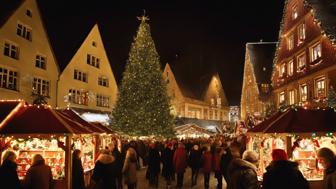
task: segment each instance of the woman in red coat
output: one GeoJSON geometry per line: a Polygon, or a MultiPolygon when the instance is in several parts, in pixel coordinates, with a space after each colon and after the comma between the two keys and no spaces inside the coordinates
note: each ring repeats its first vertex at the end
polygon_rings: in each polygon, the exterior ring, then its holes
{"type": "Polygon", "coordinates": [[[179,143],[178,147],[175,152],[174,155],[173,161],[174,165],[175,171],[177,174],[177,188],[182,188],[183,186],[183,179],[185,170],[187,166],[187,153],[185,149],[184,144],[180,143],[179,143]]]}
{"type": "Polygon", "coordinates": [[[202,156],[202,169],[204,176],[204,185],[205,189],[208,189],[209,187],[210,174],[212,170],[212,155],[210,151],[210,147],[208,146],[207,146],[203,155],[202,156]]]}

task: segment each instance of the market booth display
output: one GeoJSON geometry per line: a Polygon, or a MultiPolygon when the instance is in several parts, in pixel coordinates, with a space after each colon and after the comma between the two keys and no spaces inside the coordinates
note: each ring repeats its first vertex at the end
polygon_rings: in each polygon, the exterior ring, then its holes
{"type": "Polygon", "coordinates": [[[178,138],[196,138],[200,137],[203,138],[203,137],[207,138],[214,134],[213,133],[195,124],[185,124],[187,125],[183,125],[175,127],[176,134],[178,138]]]}
{"type": "Polygon", "coordinates": [[[324,171],[317,159],[317,150],[323,147],[327,147],[336,152],[336,139],[335,135],[336,129],[336,112],[332,109],[309,109],[309,110],[302,108],[289,108],[284,111],[276,113],[268,119],[251,129],[247,132],[248,140],[247,149],[257,152],[260,156],[259,173],[260,178],[265,171],[266,166],[271,162],[271,153],[273,149],[282,149],[286,150],[290,159],[299,163],[299,168],[308,181],[309,180],[313,188],[318,185],[323,178],[324,171]]]}

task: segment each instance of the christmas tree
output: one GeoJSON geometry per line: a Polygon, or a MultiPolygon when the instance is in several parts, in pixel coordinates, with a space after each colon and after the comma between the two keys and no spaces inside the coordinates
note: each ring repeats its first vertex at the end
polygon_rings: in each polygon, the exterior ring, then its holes
{"type": "Polygon", "coordinates": [[[336,93],[332,86],[331,85],[328,93],[328,96],[327,103],[329,107],[336,108],[336,93]]]}
{"type": "Polygon", "coordinates": [[[114,121],[112,122],[115,129],[132,136],[149,136],[151,135],[169,137],[174,135],[173,128],[173,117],[170,113],[170,109],[169,98],[167,94],[166,85],[162,77],[162,72],[160,68],[160,63],[158,54],[155,48],[154,42],[151,37],[149,24],[146,22],[148,18],[144,16],[138,19],[141,21],[137,34],[131,48],[128,61],[124,72],[117,102],[113,112],[114,121]]]}

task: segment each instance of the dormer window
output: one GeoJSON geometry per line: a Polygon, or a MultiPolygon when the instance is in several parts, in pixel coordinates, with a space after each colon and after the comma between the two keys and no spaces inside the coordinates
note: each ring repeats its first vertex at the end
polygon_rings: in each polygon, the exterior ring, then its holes
{"type": "Polygon", "coordinates": [[[292,20],[296,20],[294,19],[298,18],[298,6],[296,5],[295,4],[292,8],[292,20]]]}

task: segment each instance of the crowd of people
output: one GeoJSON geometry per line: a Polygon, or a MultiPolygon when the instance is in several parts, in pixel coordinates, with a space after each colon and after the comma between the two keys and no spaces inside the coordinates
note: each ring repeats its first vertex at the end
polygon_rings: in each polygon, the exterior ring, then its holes
{"type": "MultiPolygon", "coordinates": [[[[251,151],[245,150],[244,138],[233,140],[225,140],[221,138],[211,138],[209,139],[171,140],[159,142],[160,141],[153,142],[148,140],[126,141],[115,140],[104,149],[100,151],[97,157],[90,184],[85,187],[84,174],[81,158],[81,151],[77,149],[73,151],[72,170],[72,189],[122,189],[126,185],[128,189],[133,189],[137,187],[138,179],[137,173],[140,168],[147,168],[146,173],[146,178],[150,187],[155,188],[159,188],[159,177],[162,176],[165,180],[164,184],[166,188],[183,188],[190,187],[184,184],[185,179],[191,179],[191,187],[196,186],[199,179],[199,174],[203,174],[203,184],[205,189],[209,188],[210,175],[214,175],[216,179],[216,188],[219,189],[223,188],[223,178],[227,182],[227,189],[281,189],[286,188],[305,189],[309,189],[309,184],[298,168],[298,164],[289,160],[285,151],[281,149],[274,149],[271,154],[272,158],[272,162],[268,165],[261,181],[258,181],[257,173],[259,158],[257,154],[251,151]],[[185,178],[185,172],[189,166],[191,170],[191,178],[185,178]]],[[[53,182],[51,170],[41,155],[37,154],[33,158],[32,164],[22,182],[20,181],[17,174],[16,154],[11,151],[6,151],[3,157],[3,161],[0,170],[0,184],[6,188],[17,189],[53,189],[53,182]]],[[[334,152],[327,148],[321,148],[317,153],[318,159],[325,168],[324,189],[336,189],[336,158],[334,152]]]]}

